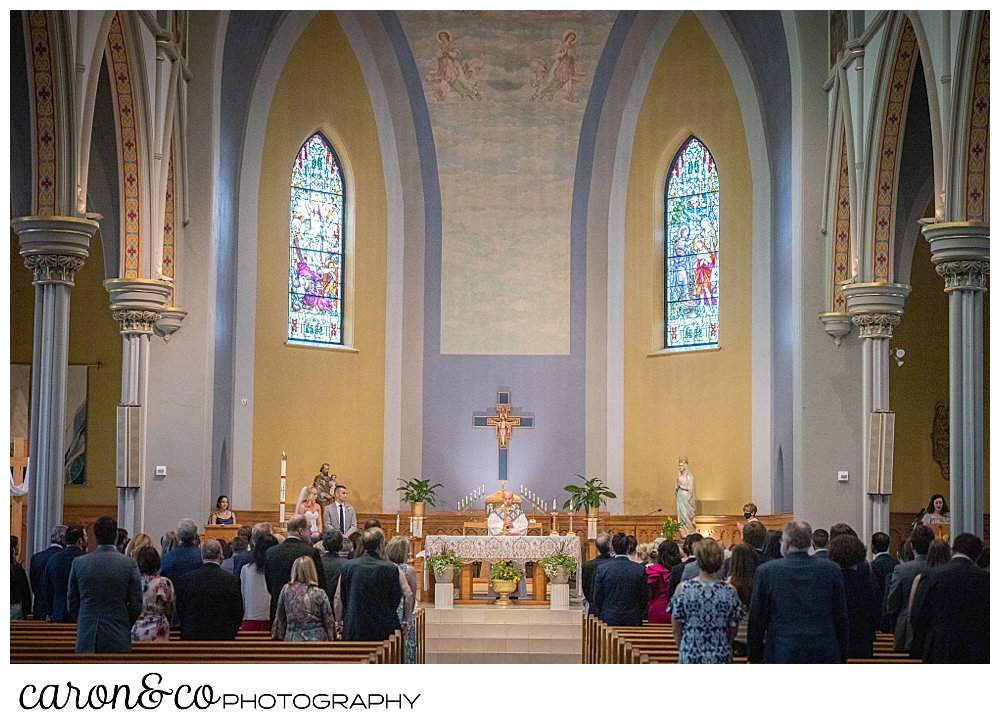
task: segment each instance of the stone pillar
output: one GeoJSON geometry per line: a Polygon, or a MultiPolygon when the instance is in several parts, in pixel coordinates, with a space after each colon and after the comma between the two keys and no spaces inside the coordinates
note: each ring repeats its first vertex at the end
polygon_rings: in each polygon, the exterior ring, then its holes
{"type": "Polygon", "coordinates": [[[33,271],[35,293],[29,457],[27,540],[22,544],[26,561],[33,552],[48,548],[48,533],[52,526],[61,524],[63,515],[65,401],[67,378],[70,292],[74,284],[74,272],[81,268],[89,254],[90,239],[99,228],[95,221],[72,217],[24,217],[12,220],[12,227],[19,237],[20,251],[26,266],[33,271]]]}
{"type": "Polygon", "coordinates": [[[950,455],[950,508],[952,541],[959,533],[972,533],[982,538],[984,531],[984,481],[983,458],[984,449],[983,402],[983,294],[987,288],[989,272],[989,225],[970,222],[932,224],[925,227],[922,232],[931,245],[931,261],[945,281],[945,292],[949,295],[950,455]]]}
{"type": "MultiPolygon", "coordinates": [[[[859,336],[864,340],[863,359],[863,382],[864,402],[863,439],[866,447],[869,439],[870,412],[877,410],[889,410],[889,341],[892,336],[893,327],[899,324],[904,302],[911,289],[908,285],[888,283],[860,283],[856,284],[845,284],[843,288],[853,323],[859,328],[859,336]]],[[[865,463],[862,473],[862,493],[864,497],[861,539],[866,543],[874,532],[889,532],[890,494],[869,494],[867,460],[865,455],[865,463]]]]}
{"type": "Polygon", "coordinates": [[[105,285],[110,297],[113,317],[119,322],[123,343],[121,404],[139,406],[141,410],[139,418],[140,481],[130,481],[131,487],[122,486],[124,460],[123,441],[119,440],[117,453],[118,479],[118,524],[133,536],[144,529],[142,481],[148,478],[145,466],[145,439],[149,341],[171,290],[171,283],[160,280],[137,279],[107,279],[105,285]]]}

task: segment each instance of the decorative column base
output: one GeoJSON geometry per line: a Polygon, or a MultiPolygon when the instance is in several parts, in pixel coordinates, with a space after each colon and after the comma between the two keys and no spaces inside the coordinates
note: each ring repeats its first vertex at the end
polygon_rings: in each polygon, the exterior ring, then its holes
{"type": "Polygon", "coordinates": [[[51,528],[62,523],[63,514],[65,401],[68,366],[69,305],[75,272],[82,267],[89,254],[90,239],[98,231],[98,224],[88,219],[50,216],[17,218],[10,223],[19,237],[20,252],[26,266],[33,271],[35,292],[31,405],[28,453],[31,461],[29,468],[27,537],[22,546],[27,561],[34,552],[46,549],[49,544],[48,535],[51,528]]]}
{"type": "Polygon", "coordinates": [[[989,268],[989,226],[980,222],[935,223],[924,227],[923,232],[931,247],[931,261],[945,281],[945,291],[949,297],[950,459],[950,506],[952,539],[962,533],[973,533],[982,539],[984,530],[983,328],[983,295],[988,286],[989,268]]]}

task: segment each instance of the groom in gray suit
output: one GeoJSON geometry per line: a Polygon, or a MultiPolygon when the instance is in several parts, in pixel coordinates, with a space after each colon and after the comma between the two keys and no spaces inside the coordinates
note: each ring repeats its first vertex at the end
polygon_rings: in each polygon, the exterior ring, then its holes
{"type": "Polygon", "coordinates": [[[68,591],[68,607],[77,620],[76,653],[119,653],[131,651],[131,628],[142,610],[142,586],[141,577],[136,561],[118,552],[115,546],[117,523],[111,516],[103,516],[94,525],[94,534],[99,547],[94,551],[75,559],[70,573],[68,591]]]}
{"type": "Polygon", "coordinates": [[[345,539],[357,530],[357,519],[354,507],[347,503],[347,490],[345,486],[338,484],[334,490],[334,500],[325,504],[323,515],[323,530],[327,531],[335,529],[340,530],[345,539]]]}

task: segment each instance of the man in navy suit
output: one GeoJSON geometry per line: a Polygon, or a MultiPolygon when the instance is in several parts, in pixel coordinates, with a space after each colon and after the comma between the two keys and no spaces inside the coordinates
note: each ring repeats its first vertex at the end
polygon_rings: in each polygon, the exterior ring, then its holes
{"type": "Polygon", "coordinates": [[[828,560],[809,555],[813,531],[807,522],[792,522],[784,527],[781,544],[783,557],[769,561],[758,568],[751,600],[747,635],[748,661],[754,663],[843,663],[847,660],[848,616],[843,580],[839,566],[828,560]]]}
{"type": "Polygon", "coordinates": [[[44,591],[44,578],[46,567],[50,559],[63,550],[65,546],[66,526],[56,525],[50,531],[50,545],[47,549],[37,552],[31,557],[29,574],[31,590],[33,594],[33,616],[35,620],[45,620],[51,613],[51,598],[46,598],[44,591]]]}
{"type": "Polygon", "coordinates": [[[983,549],[983,542],[973,534],[963,533],[954,538],[951,561],[923,574],[914,595],[911,616],[913,640],[910,652],[912,658],[922,658],[924,663],[990,663],[990,589],[989,574],[974,563],[983,549]]]}
{"type": "MultiPolygon", "coordinates": [[[[871,542],[871,550],[874,555],[870,565],[879,595],[880,606],[884,607],[892,574],[899,561],[891,557],[888,551],[890,544],[890,537],[885,532],[877,532],[872,535],[871,542]]],[[[881,616],[879,626],[879,631],[889,633],[893,631],[892,625],[888,620],[888,616],[881,616]]]]}
{"type": "Polygon", "coordinates": [[[88,540],[86,532],[82,525],[76,524],[66,529],[65,536],[66,548],[50,558],[44,572],[42,580],[42,593],[49,608],[48,620],[59,623],[75,622],[75,617],[69,612],[67,597],[68,584],[74,559],[87,553],[88,540]]]}
{"type": "Polygon", "coordinates": [[[628,559],[628,541],[625,533],[619,532],[612,538],[612,548],[615,555],[612,561],[600,567],[595,574],[593,589],[594,599],[591,603],[590,612],[610,626],[641,626],[648,604],[648,591],[645,567],[628,559]]]}

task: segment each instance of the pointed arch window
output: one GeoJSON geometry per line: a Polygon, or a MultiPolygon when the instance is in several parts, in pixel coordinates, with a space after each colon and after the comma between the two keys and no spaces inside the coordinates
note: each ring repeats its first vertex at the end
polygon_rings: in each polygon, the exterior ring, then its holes
{"type": "Polygon", "coordinates": [[[319,345],[343,345],[343,276],[345,260],[343,239],[345,198],[344,179],[341,165],[331,145],[319,132],[306,139],[295,158],[291,176],[288,318],[287,338],[289,342],[319,345]]]}
{"type": "Polygon", "coordinates": [[[714,159],[705,145],[693,136],[688,138],[677,153],[670,168],[664,192],[664,237],[665,271],[664,348],[671,349],[718,347],[719,331],[719,179],[714,159]]]}

